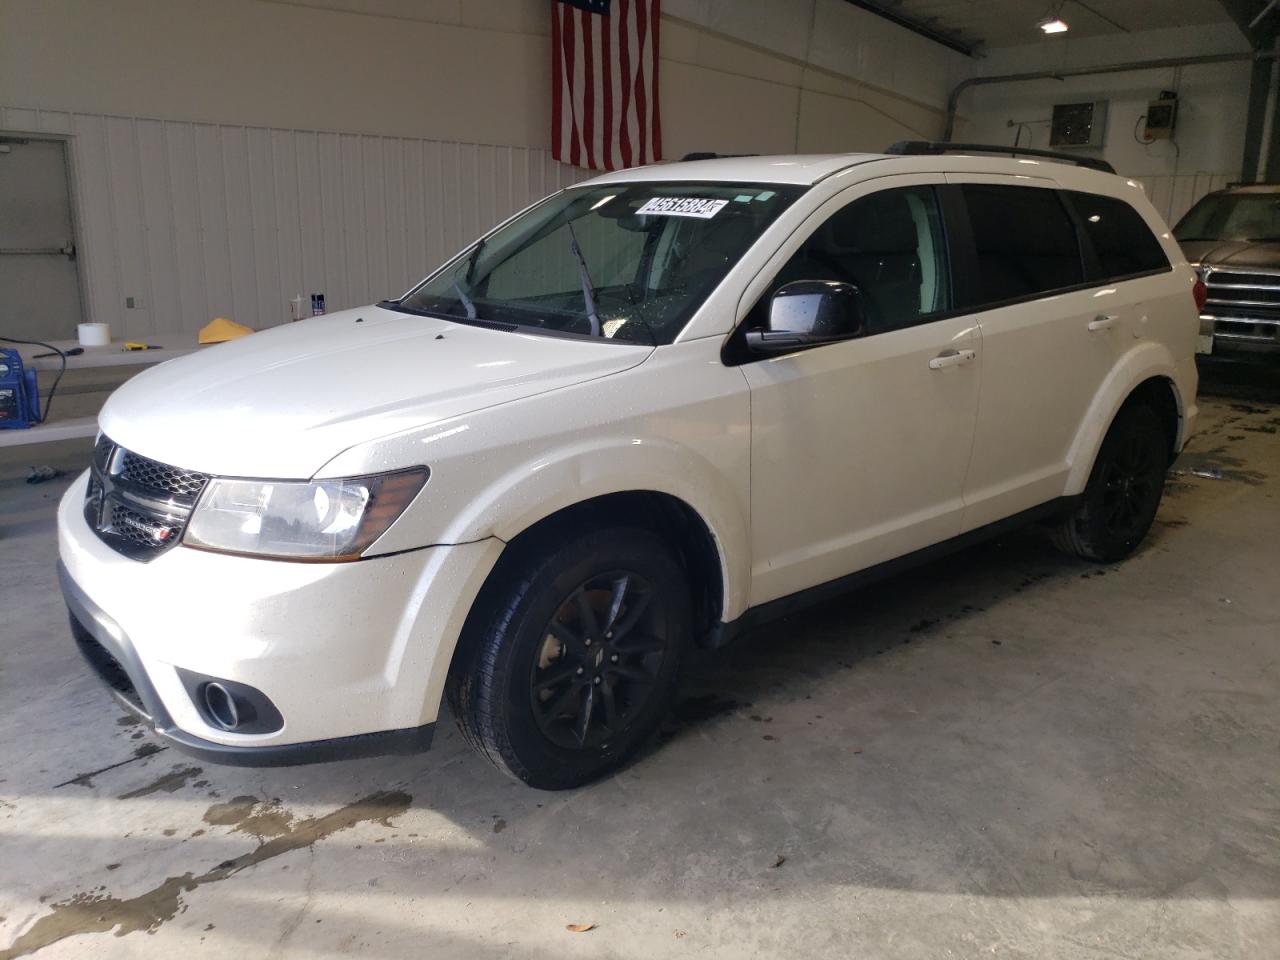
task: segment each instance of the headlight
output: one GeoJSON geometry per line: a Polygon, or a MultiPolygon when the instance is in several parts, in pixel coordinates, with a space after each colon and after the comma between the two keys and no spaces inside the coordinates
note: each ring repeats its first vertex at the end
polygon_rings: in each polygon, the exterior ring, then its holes
{"type": "Polygon", "coordinates": [[[354,561],[399,517],[427,481],[429,472],[425,467],[375,476],[310,482],[229,479],[212,478],[198,502],[185,533],[183,544],[205,550],[297,560],[320,561],[354,561]]]}

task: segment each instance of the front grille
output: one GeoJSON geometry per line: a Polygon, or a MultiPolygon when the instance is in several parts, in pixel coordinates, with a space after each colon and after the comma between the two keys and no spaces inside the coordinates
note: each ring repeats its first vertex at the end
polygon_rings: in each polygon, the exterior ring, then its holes
{"type": "Polygon", "coordinates": [[[164,491],[171,495],[191,497],[199,493],[208,479],[206,475],[169,466],[128,451],[122,451],[118,473],[120,477],[144,487],[164,491]]]}
{"type": "Polygon", "coordinates": [[[160,522],[139,511],[131,509],[118,502],[109,505],[110,515],[107,525],[116,535],[141,548],[152,549],[175,542],[182,530],[182,524],[178,522],[160,522]]]}
{"type": "Polygon", "coordinates": [[[1209,268],[1204,276],[1208,294],[1203,316],[1214,319],[1214,337],[1228,342],[1235,341],[1243,343],[1280,345],[1280,272],[1270,272],[1209,268]]]}
{"type": "Polygon", "coordinates": [[[119,447],[104,435],[99,438],[95,448],[84,508],[85,518],[102,541],[123,555],[143,561],[151,559],[178,542],[197,499],[208,481],[207,475],[167,465],[119,447]]]}

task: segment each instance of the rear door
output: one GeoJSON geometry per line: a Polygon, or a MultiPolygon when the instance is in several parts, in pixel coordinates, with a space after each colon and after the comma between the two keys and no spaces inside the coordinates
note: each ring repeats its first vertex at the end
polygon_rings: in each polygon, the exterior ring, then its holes
{"type": "Polygon", "coordinates": [[[983,375],[971,463],[966,482],[963,530],[973,529],[1049,501],[1063,493],[1069,468],[1068,458],[1073,439],[1097,391],[1122,352],[1129,308],[1115,286],[1098,286],[1074,214],[1052,181],[1028,179],[1013,185],[1008,177],[977,174],[950,174],[949,214],[953,209],[952,254],[958,280],[957,294],[981,329],[983,375]]]}

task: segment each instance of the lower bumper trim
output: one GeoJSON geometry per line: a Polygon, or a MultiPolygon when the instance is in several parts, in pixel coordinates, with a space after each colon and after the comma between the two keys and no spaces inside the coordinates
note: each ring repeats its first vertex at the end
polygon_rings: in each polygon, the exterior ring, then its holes
{"type": "Polygon", "coordinates": [[[181,751],[204,761],[217,764],[246,767],[292,766],[389,755],[405,755],[426,751],[431,745],[435,723],[422,726],[299,743],[270,746],[235,746],[221,744],[195,737],[175,728],[157,731],[181,751]]]}
{"type": "Polygon", "coordinates": [[[167,712],[129,640],[118,624],[89,598],[75,582],[62,562],[58,562],[58,579],[70,614],[72,631],[83,656],[120,704],[180,750],[209,763],[249,767],[290,766],[378,756],[410,754],[429,749],[435,724],[298,743],[274,745],[228,745],[197,737],[178,728],[167,712]]]}

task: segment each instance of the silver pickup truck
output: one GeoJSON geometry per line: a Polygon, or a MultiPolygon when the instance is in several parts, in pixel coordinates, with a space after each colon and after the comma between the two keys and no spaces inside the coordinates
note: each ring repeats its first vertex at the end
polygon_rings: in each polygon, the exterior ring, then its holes
{"type": "Polygon", "coordinates": [[[1196,268],[1208,289],[1206,304],[1202,312],[1198,352],[1232,359],[1280,362],[1280,184],[1235,185],[1206,195],[1179,221],[1173,232],[1189,262],[1196,268]]]}

